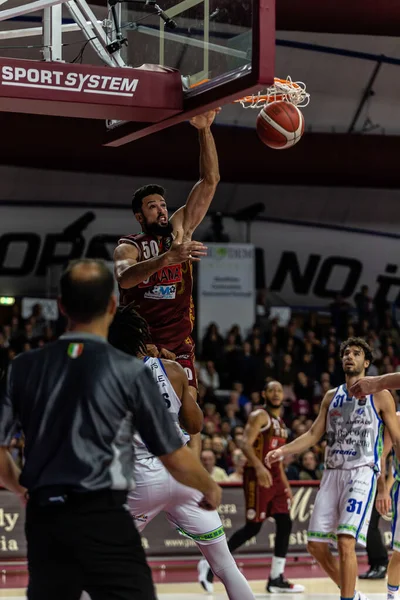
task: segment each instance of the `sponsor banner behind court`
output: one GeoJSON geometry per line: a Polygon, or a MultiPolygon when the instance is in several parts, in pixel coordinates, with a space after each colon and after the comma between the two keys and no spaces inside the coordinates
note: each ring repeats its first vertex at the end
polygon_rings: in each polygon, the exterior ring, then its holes
{"type": "MultiPolygon", "coordinates": [[[[3,558],[24,558],[26,554],[26,543],[24,533],[24,510],[16,496],[4,490],[0,490],[0,553],[3,558]]],[[[149,558],[160,556],[197,556],[199,552],[194,541],[181,535],[170,526],[164,514],[160,514],[146,527],[142,535],[144,547],[149,558]]],[[[302,554],[306,552],[308,522],[312,513],[318,486],[308,485],[304,482],[294,482],[292,486],[294,497],[291,513],[293,524],[289,547],[289,552],[293,554],[302,554]]],[[[244,494],[241,487],[225,487],[223,493],[223,501],[218,510],[228,539],[238,529],[243,526],[245,519],[244,494]]],[[[241,548],[239,552],[250,556],[256,553],[272,554],[275,541],[275,525],[273,519],[268,519],[257,537],[250,540],[241,548]]],[[[391,541],[390,521],[386,518],[380,520],[380,528],[383,534],[385,543],[388,547],[391,541]]],[[[146,521],[146,515],[142,514],[141,518],[146,521]]]]}

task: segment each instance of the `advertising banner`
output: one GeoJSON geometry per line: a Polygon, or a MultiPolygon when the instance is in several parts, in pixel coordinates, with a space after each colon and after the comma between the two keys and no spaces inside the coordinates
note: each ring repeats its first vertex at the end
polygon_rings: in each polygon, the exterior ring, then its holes
{"type": "Polygon", "coordinates": [[[199,265],[198,274],[198,330],[202,338],[209,323],[215,321],[222,332],[226,332],[233,324],[239,321],[242,328],[246,329],[251,327],[255,320],[255,250],[252,244],[225,244],[207,243],[208,251],[207,257],[203,258],[199,265]]]}
{"type": "MultiPolygon", "coordinates": [[[[5,490],[0,490],[0,557],[5,558],[26,558],[26,543],[24,533],[24,510],[15,495],[5,490]]],[[[147,525],[142,535],[143,545],[149,558],[160,556],[170,557],[179,556],[197,556],[199,552],[194,541],[181,535],[169,525],[166,516],[162,513],[147,525]]],[[[291,515],[293,522],[289,545],[289,553],[299,555],[306,553],[308,523],[312,512],[319,484],[304,482],[292,482],[294,498],[291,510],[291,515]]],[[[228,539],[238,529],[242,527],[245,521],[244,498],[241,486],[230,486],[223,489],[223,502],[218,509],[228,539]]],[[[273,519],[268,519],[264,524],[257,538],[253,538],[240,548],[240,553],[246,555],[262,553],[272,554],[275,541],[275,524],[273,519]]],[[[385,545],[389,547],[391,540],[390,518],[383,518],[380,522],[380,528],[384,538],[385,545]]]]}

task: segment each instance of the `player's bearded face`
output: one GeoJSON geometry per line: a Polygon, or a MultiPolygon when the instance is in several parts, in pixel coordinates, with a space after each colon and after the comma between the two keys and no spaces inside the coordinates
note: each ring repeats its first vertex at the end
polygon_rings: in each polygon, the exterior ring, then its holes
{"type": "Polygon", "coordinates": [[[277,386],[275,387],[271,387],[266,389],[264,393],[266,403],[269,408],[278,408],[282,405],[283,401],[283,390],[281,386],[277,386]]]}
{"type": "Polygon", "coordinates": [[[170,236],[174,228],[168,218],[168,210],[164,199],[156,196],[150,196],[150,201],[144,203],[142,208],[141,223],[143,230],[147,233],[157,236],[165,237],[170,236]]]}
{"type": "Polygon", "coordinates": [[[359,376],[364,372],[367,367],[369,363],[365,360],[365,356],[363,351],[359,348],[351,347],[346,349],[342,360],[343,370],[346,375],[355,376],[359,376]]]}

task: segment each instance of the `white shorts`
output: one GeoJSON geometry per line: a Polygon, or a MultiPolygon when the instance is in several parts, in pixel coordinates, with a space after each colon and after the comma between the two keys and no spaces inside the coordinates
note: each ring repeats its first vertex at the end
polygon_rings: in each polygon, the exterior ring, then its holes
{"type": "Polygon", "coordinates": [[[392,506],[392,514],[393,512],[392,521],[392,549],[400,553],[400,518],[399,520],[400,506],[399,504],[400,500],[400,482],[396,479],[391,490],[392,506]]]}
{"type": "Polygon", "coordinates": [[[376,475],[372,468],[366,466],[349,470],[333,469],[324,471],[319,490],[316,499],[309,525],[308,540],[331,543],[336,545],[338,535],[343,534],[353,536],[360,545],[366,546],[366,540],[370,517],[375,497],[376,483],[376,475]]]}
{"type": "Polygon", "coordinates": [[[152,477],[149,471],[145,478],[139,477],[140,466],[136,467],[136,489],[131,492],[128,497],[128,505],[135,522],[137,529],[141,532],[151,520],[163,511],[172,527],[182,534],[190,538],[198,544],[211,544],[219,541],[225,537],[223,526],[217,511],[208,511],[199,507],[199,503],[203,497],[202,493],[192,488],[183,485],[176,481],[163,466],[152,477]]]}

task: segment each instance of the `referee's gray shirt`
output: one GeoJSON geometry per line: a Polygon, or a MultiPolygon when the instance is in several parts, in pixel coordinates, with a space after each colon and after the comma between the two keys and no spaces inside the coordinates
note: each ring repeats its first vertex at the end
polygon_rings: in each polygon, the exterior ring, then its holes
{"type": "Polygon", "coordinates": [[[134,451],[132,441],[134,430],[138,431],[151,453],[157,456],[168,454],[181,447],[182,443],[150,371],[142,362],[117,350],[99,336],[82,333],[69,333],[41,349],[27,352],[14,359],[9,370],[7,385],[0,404],[0,446],[8,446],[17,427],[21,425],[25,438],[25,462],[19,482],[31,492],[49,486],[65,487],[74,492],[86,492],[106,489],[127,490],[133,487],[133,471],[134,451]]]}

